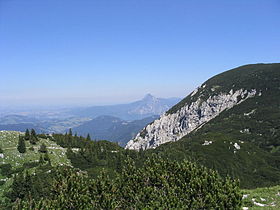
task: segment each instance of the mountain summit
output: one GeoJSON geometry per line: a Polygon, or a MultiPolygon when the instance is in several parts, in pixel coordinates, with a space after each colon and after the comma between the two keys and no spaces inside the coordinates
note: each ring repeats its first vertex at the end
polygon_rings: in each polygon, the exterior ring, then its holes
{"type": "Polygon", "coordinates": [[[142,100],[143,101],[156,101],[157,99],[157,98],[149,93],[147,94],[146,94],[142,100]]]}

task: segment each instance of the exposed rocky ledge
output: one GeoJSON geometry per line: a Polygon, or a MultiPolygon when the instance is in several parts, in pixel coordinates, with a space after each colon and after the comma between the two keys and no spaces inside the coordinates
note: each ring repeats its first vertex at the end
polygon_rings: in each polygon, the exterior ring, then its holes
{"type": "MultiPolygon", "coordinates": [[[[249,90],[245,90],[241,89],[235,91],[231,90],[227,93],[221,93],[217,95],[212,95],[206,100],[204,100],[200,97],[195,101],[185,105],[179,110],[175,113],[171,114],[164,113],[160,118],[144,128],[136,137],[128,142],[126,146],[127,149],[137,150],[144,149],[155,148],[160,145],[167,142],[176,141],[180,139],[192,131],[201,127],[201,126],[217,116],[224,110],[229,109],[251,97],[255,96],[257,91],[255,89],[249,90]]],[[[195,90],[191,96],[192,96],[198,93],[195,90]]]]}

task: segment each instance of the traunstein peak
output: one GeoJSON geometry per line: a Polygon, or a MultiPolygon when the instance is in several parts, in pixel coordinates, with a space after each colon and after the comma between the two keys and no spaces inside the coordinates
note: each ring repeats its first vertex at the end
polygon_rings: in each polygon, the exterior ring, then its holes
{"type": "MultiPolygon", "coordinates": [[[[128,142],[126,146],[127,149],[136,150],[154,148],[158,146],[167,142],[177,141],[194,130],[199,128],[206,123],[212,119],[216,117],[222,112],[227,109],[229,109],[236,105],[241,103],[249,98],[254,97],[258,92],[254,89],[247,90],[243,89],[234,90],[232,89],[228,92],[210,95],[207,99],[203,99],[203,95],[199,95],[196,97],[206,86],[206,83],[199,88],[192,92],[190,96],[192,98],[197,98],[196,100],[190,103],[187,103],[177,111],[174,113],[168,113],[163,114],[160,118],[147,126],[133,139],[128,142]]],[[[212,92],[215,88],[214,86],[212,92]]]]}

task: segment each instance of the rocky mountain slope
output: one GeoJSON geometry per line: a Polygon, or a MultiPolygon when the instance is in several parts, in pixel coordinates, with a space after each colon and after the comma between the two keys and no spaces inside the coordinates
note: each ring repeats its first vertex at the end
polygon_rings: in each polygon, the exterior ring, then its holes
{"type": "MultiPolygon", "coordinates": [[[[147,126],[132,140],[127,143],[126,148],[136,150],[154,148],[164,143],[177,141],[188,134],[201,128],[206,126],[208,122],[220,115],[222,113],[229,113],[233,107],[239,107],[246,102],[250,102],[251,106],[243,109],[243,113],[238,113],[244,116],[257,115],[264,116],[264,110],[273,107],[275,111],[279,114],[280,71],[280,64],[256,64],[243,66],[217,75],[208,80],[179,103],[163,114],[160,118],[147,126]],[[258,104],[266,101],[267,103],[258,104]]],[[[241,132],[247,133],[252,131],[245,126],[241,132]]],[[[276,134],[279,129],[272,126],[268,129],[274,129],[276,134]]]]}

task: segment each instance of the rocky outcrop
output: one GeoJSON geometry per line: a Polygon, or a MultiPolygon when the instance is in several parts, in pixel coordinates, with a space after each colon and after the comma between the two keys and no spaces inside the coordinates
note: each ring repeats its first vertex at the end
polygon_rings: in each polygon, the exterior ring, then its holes
{"type": "MultiPolygon", "coordinates": [[[[133,139],[128,142],[126,146],[127,149],[137,150],[144,149],[155,148],[158,146],[167,142],[177,141],[194,130],[199,128],[206,123],[217,116],[222,112],[227,109],[229,109],[251,97],[255,96],[257,91],[255,89],[247,90],[240,89],[238,90],[231,90],[227,93],[211,94],[205,101],[202,96],[198,96],[196,101],[191,102],[186,104],[176,112],[171,114],[165,113],[157,120],[147,126],[133,139]]],[[[192,97],[200,93],[196,90],[189,96],[192,97]]],[[[205,88],[205,84],[204,86],[200,88],[205,88]]]]}

